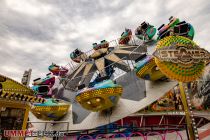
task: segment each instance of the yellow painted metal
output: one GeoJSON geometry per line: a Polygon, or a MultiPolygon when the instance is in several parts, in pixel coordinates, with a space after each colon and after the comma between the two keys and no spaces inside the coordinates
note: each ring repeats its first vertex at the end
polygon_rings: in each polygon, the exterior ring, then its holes
{"type": "Polygon", "coordinates": [[[4,88],[2,92],[0,92],[0,98],[7,100],[15,100],[29,102],[36,102],[41,103],[45,101],[45,99],[43,98],[39,98],[34,96],[26,95],[18,93],[6,91],[5,92],[4,88]]]}
{"type": "Polygon", "coordinates": [[[145,76],[148,75],[149,75],[150,79],[148,80],[155,81],[164,77],[166,76],[161,72],[161,71],[157,69],[157,64],[156,66],[155,59],[153,58],[149,61],[148,62],[148,63],[136,73],[139,78],[141,78],[145,79],[145,76]]]}
{"type": "Polygon", "coordinates": [[[31,111],[38,119],[47,120],[57,120],[61,118],[62,117],[67,114],[70,106],[70,104],[64,103],[61,104],[63,105],[55,106],[35,106],[31,107],[31,111]],[[55,118],[49,117],[51,113],[52,114],[54,114],[52,115],[57,117],[55,118]]]}
{"type": "Polygon", "coordinates": [[[0,98],[0,107],[4,107],[17,108],[24,108],[25,110],[26,106],[29,106],[29,104],[24,102],[24,103],[19,102],[19,101],[5,100],[0,98]]]}
{"type": "Polygon", "coordinates": [[[25,108],[24,120],[23,121],[22,130],[26,130],[27,128],[27,124],[29,112],[30,109],[29,108],[31,107],[27,106],[25,108]]]}
{"type": "MultiPolygon", "coordinates": [[[[181,63],[168,62],[158,59],[160,58],[155,57],[155,61],[157,65],[160,69],[162,73],[166,75],[168,78],[183,82],[187,82],[194,81],[199,78],[202,74],[205,66],[205,62],[203,61],[198,62],[200,63],[195,63],[187,64],[183,62],[181,63]]],[[[183,46],[188,49],[197,48],[197,44],[193,41],[185,37],[181,36],[169,36],[162,39],[158,42],[156,46],[156,50],[159,50],[163,48],[172,46],[172,45],[176,44],[179,46],[183,46]],[[192,45],[189,45],[190,44],[192,45]]]]}
{"type": "Polygon", "coordinates": [[[190,140],[195,140],[194,132],[193,131],[192,124],[190,116],[190,114],[187,103],[186,96],[184,90],[183,83],[181,82],[179,82],[179,85],[181,94],[181,98],[184,108],[186,119],[187,125],[189,132],[190,136],[190,140]]]}
{"type": "Polygon", "coordinates": [[[2,85],[3,92],[4,91],[13,92],[20,93],[26,95],[33,95],[34,91],[33,93],[33,90],[22,84],[8,77],[4,76],[0,74],[0,80],[1,78],[0,82],[2,85]],[[5,80],[5,81],[3,80],[4,78],[5,80]]]}
{"type": "Polygon", "coordinates": [[[80,103],[82,107],[83,107],[88,110],[90,110],[94,112],[101,111],[112,107],[115,106],[119,99],[122,93],[122,87],[113,87],[115,88],[110,88],[94,89],[85,91],[76,97],[76,101],[80,103]],[[114,103],[110,99],[111,96],[114,96],[116,98],[114,103]]]}

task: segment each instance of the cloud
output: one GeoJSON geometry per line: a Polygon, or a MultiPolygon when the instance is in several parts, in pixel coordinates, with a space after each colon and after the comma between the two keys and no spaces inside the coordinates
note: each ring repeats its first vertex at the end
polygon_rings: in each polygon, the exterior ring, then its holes
{"type": "Polygon", "coordinates": [[[9,7],[13,10],[21,13],[27,14],[31,16],[39,16],[49,14],[51,12],[51,8],[50,6],[45,4],[45,5],[35,0],[31,0],[29,1],[25,0],[17,1],[11,0],[7,0],[6,3],[8,6],[9,7]]]}
{"type": "Polygon", "coordinates": [[[134,31],[139,24],[145,20],[157,27],[164,23],[168,23],[168,18],[172,15],[191,23],[194,27],[196,32],[194,40],[201,46],[209,50],[208,45],[210,43],[209,39],[210,25],[209,21],[210,13],[210,2],[206,0],[176,0],[172,1],[154,0],[114,0],[72,0],[68,1],[56,0],[21,0],[17,1],[9,0],[2,0],[0,3],[0,63],[0,72],[19,81],[21,78],[24,71],[29,68],[33,68],[32,75],[32,80],[38,77],[42,77],[48,72],[47,68],[52,62],[64,65],[70,62],[69,53],[78,47],[84,51],[91,49],[91,44],[105,39],[110,41],[119,37],[124,30],[125,27],[130,28],[134,31]]]}
{"type": "MultiPolygon", "coordinates": [[[[55,35],[57,29],[57,25],[53,20],[53,19],[50,15],[50,13],[46,14],[46,10],[42,10],[44,6],[44,5],[39,6],[39,3],[32,3],[25,0],[15,1],[8,0],[4,2],[1,2],[1,7],[3,7],[0,13],[1,20],[0,23],[0,35],[6,37],[16,36],[20,37],[24,37],[30,39],[42,41],[48,41],[54,39],[54,33],[55,35]]],[[[50,7],[48,6],[46,5],[46,7],[50,7]]]]}

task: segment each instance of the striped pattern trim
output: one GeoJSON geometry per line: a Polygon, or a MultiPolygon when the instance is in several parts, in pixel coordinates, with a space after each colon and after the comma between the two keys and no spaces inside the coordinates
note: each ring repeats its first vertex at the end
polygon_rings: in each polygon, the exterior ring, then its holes
{"type": "Polygon", "coordinates": [[[45,101],[45,99],[44,98],[40,98],[28,95],[26,95],[14,92],[10,92],[2,90],[0,90],[0,98],[13,100],[24,101],[34,103],[44,103],[45,101]]]}
{"type": "Polygon", "coordinates": [[[123,88],[121,87],[113,87],[109,88],[105,88],[97,89],[86,91],[83,92],[76,96],[76,100],[79,102],[92,98],[97,97],[104,97],[113,95],[113,94],[121,96],[122,92],[123,92],[123,88]]]}
{"type": "Polygon", "coordinates": [[[148,63],[142,68],[137,72],[137,76],[139,77],[143,77],[141,76],[145,74],[144,73],[150,69],[152,69],[150,68],[156,66],[154,59],[153,57],[149,62],[150,63],[148,63]]]}
{"type": "MultiPolygon", "coordinates": [[[[4,89],[10,91],[10,90],[13,91],[11,90],[16,91],[29,92],[30,92],[31,95],[33,95],[33,90],[28,87],[27,86],[20,83],[6,76],[0,74],[0,78],[3,78],[1,79],[6,78],[4,79],[9,80],[22,87],[26,89],[4,89]]],[[[0,83],[4,83],[5,82],[0,82],[0,83]]]]}
{"type": "Polygon", "coordinates": [[[42,112],[43,110],[43,112],[54,111],[65,111],[66,112],[69,108],[70,105],[60,105],[56,106],[34,106],[30,109],[34,111],[38,111],[42,112]]]}

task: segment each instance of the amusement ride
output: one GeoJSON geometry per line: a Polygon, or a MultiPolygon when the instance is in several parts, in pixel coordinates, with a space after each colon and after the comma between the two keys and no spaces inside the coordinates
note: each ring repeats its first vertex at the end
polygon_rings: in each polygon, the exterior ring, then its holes
{"type": "MultiPolygon", "coordinates": [[[[155,110],[160,110],[159,113],[163,110],[173,111],[180,110],[186,115],[186,128],[189,133],[189,139],[199,139],[197,130],[195,116],[188,96],[192,94],[191,87],[199,80],[209,67],[209,52],[199,47],[193,40],[195,32],[191,24],[174,17],[170,17],[168,25],[163,24],[157,29],[152,25],[144,20],[133,34],[131,29],[125,28],[119,39],[111,41],[103,40],[98,43],[93,43],[91,50],[87,52],[77,49],[70,53],[71,63],[63,67],[53,63],[47,69],[51,72],[43,78],[38,78],[33,81],[31,88],[27,88],[28,92],[33,94],[33,99],[30,103],[30,110],[37,121],[41,120],[46,121],[52,121],[50,128],[54,131],[59,124],[53,123],[61,120],[70,122],[68,130],[76,130],[75,134],[80,131],[108,126],[138,112],[144,114],[144,110],[150,107],[155,110]],[[179,96],[175,92],[176,90],[180,92],[179,96]],[[157,35],[157,39],[153,38],[157,35]]],[[[24,91],[9,90],[15,87],[10,87],[4,81],[5,76],[1,76],[1,98],[6,99],[10,98],[16,94],[15,98],[26,101],[25,95],[20,94],[24,91]]],[[[207,95],[209,92],[206,82],[201,85],[200,96],[207,95]]],[[[148,132],[139,134],[145,140],[148,132]]],[[[131,134],[128,128],[126,128],[124,134],[131,134]]],[[[96,139],[96,129],[91,136],[96,139]]],[[[163,130],[156,133],[163,134],[163,130]]],[[[89,135],[88,137],[80,139],[89,139],[89,135]]]]}

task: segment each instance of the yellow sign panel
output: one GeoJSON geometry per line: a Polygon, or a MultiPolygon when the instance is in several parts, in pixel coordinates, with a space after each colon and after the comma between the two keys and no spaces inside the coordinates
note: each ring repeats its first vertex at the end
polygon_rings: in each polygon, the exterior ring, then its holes
{"type": "Polygon", "coordinates": [[[20,93],[26,95],[33,95],[33,90],[22,84],[18,82],[7,77],[0,74],[0,84],[2,85],[2,89],[5,91],[12,92],[20,93]]]}
{"type": "Polygon", "coordinates": [[[164,38],[157,43],[156,50],[154,54],[155,58],[155,61],[157,65],[163,74],[165,74],[168,78],[176,80],[182,82],[187,82],[194,81],[200,77],[203,72],[205,66],[205,62],[209,57],[209,53],[203,49],[199,48],[198,45],[191,40],[187,38],[180,36],[169,36],[164,38]]]}

